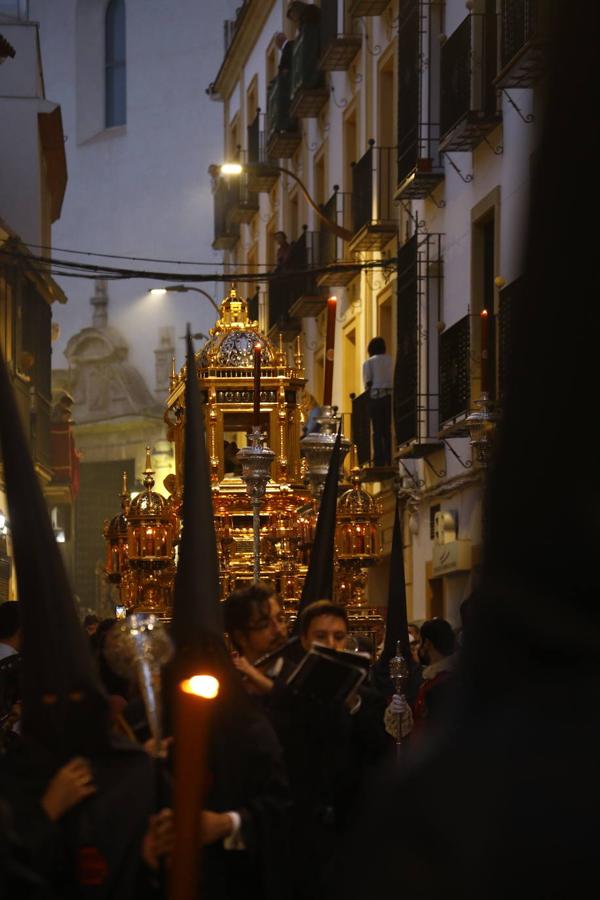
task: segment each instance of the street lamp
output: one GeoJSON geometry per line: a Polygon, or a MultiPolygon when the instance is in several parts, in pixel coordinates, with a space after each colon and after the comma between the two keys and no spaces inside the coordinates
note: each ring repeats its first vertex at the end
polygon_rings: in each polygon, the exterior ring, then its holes
{"type": "Polygon", "coordinates": [[[247,163],[243,164],[236,162],[226,162],[220,166],[220,173],[224,176],[239,176],[245,171],[267,167],[287,175],[297,182],[306,200],[324,226],[326,228],[344,241],[350,241],[354,236],[353,232],[340,226],[326,217],[318,205],[309,194],[307,188],[295,172],[280,165],[271,162],[265,163],[247,163]]]}
{"type": "Polygon", "coordinates": [[[149,294],[157,296],[161,296],[167,293],[182,293],[191,291],[200,293],[208,299],[216,311],[219,316],[220,314],[220,309],[209,293],[200,288],[182,284],[177,284],[173,285],[168,285],[163,288],[153,288],[149,290],[149,294]]]}

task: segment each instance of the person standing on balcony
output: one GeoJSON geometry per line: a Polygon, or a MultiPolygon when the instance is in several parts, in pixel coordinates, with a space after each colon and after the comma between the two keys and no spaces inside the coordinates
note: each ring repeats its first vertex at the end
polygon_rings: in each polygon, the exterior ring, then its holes
{"type": "Polygon", "coordinates": [[[291,245],[288,241],[286,233],[282,231],[276,231],[273,236],[277,244],[276,259],[276,264],[275,271],[279,272],[285,269],[289,261],[291,250],[291,245]]]}
{"type": "Polygon", "coordinates": [[[288,18],[292,20],[301,31],[303,25],[311,23],[318,23],[320,20],[320,8],[314,4],[307,3],[300,0],[292,0],[288,7],[286,14],[288,18]]]}
{"type": "Polygon", "coordinates": [[[278,67],[278,71],[280,75],[290,76],[292,65],[293,49],[294,43],[293,39],[289,39],[284,32],[278,32],[275,36],[275,43],[281,54],[278,67]]]}
{"type": "Polygon", "coordinates": [[[382,337],[378,336],[371,339],[368,345],[368,358],[363,364],[363,381],[368,395],[369,415],[372,428],[374,463],[374,467],[382,467],[391,465],[391,406],[393,375],[393,362],[391,357],[386,351],[386,344],[382,337]]]}

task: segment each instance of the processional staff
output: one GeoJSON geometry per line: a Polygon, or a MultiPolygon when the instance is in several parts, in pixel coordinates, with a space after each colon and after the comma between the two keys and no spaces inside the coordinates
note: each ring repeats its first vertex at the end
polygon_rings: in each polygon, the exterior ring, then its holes
{"type": "MultiPolygon", "coordinates": [[[[404,692],[409,673],[407,664],[402,653],[401,641],[397,641],[396,646],[396,655],[390,659],[389,666],[389,672],[391,680],[394,686],[394,692],[404,699],[404,692]]],[[[396,751],[398,756],[400,755],[402,743],[402,712],[397,713],[396,732],[396,751]]]]}

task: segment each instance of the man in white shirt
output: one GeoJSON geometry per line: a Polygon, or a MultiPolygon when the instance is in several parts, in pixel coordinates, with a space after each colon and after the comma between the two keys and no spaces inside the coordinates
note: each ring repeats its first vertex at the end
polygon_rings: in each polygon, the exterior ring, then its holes
{"type": "Polygon", "coordinates": [[[391,409],[393,374],[393,362],[391,356],[387,353],[384,339],[378,336],[371,339],[368,345],[369,358],[363,363],[363,381],[369,396],[369,414],[372,426],[374,467],[382,467],[391,465],[391,409]]]}

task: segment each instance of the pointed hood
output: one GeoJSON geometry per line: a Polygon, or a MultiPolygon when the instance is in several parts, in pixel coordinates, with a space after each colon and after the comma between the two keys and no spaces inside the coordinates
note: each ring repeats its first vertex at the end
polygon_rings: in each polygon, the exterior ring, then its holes
{"type": "Polygon", "coordinates": [[[187,357],[185,399],[183,526],[175,585],[173,614],[171,630],[179,656],[194,657],[199,663],[208,645],[220,653],[225,653],[224,626],[220,599],[219,568],[213,513],[212,495],[206,445],[201,396],[198,388],[194,350],[188,326],[187,337],[187,357]]]}
{"type": "Polygon", "coordinates": [[[389,575],[388,601],[384,645],[380,660],[387,663],[396,655],[396,644],[400,641],[402,654],[407,664],[411,665],[411,657],[409,641],[405,577],[403,551],[402,529],[400,515],[399,502],[396,498],[389,575]]]}
{"type": "MultiPolygon", "coordinates": [[[[586,192],[573,192],[565,171],[565,136],[573,133],[598,90],[595,58],[581,51],[581,38],[591,27],[587,6],[577,5],[564,11],[554,37],[552,64],[544,86],[545,98],[542,134],[533,176],[527,240],[524,249],[522,290],[510,305],[509,349],[495,457],[489,471],[484,513],[484,554],[481,581],[468,615],[472,623],[464,632],[476,685],[483,670],[496,674],[499,693],[524,681],[525,673],[548,665],[569,667],[573,660],[596,658],[600,648],[600,610],[595,565],[600,537],[597,474],[588,450],[598,391],[597,340],[600,312],[589,291],[596,280],[597,240],[593,229],[574,227],[587,212],[586,192]],[[594,84],[593,92],[581,89],[594,84]]],[[[575,142],[568,166],[572,172],[587,172],[598,160],[597,128],[592,138],[575,142]]]]}
{"type": "Polygon", "coordinates": [[[78,753],[90,753],[109,746],[108,702],[96,670],[88,639],[79,621],[71,589],[52,527],[46,503],[31,458],[29,448],[4,361],[0,354],[0,438],[19,598],[21,602],[23,675],[23,732],[62,758],[78,753]]]}
{"type": "Polygon", "coordinates": [[[314,601],[333,598],[333,564],[335,552],[335,541],[336,519],[341,448],[341,423],[340,423],[331,455],[318,515],[310,561],[303,588],[298,610],[298,616],[294,625],[293,634],[298,633],[300,614],[304,608],[314,601]]]}

